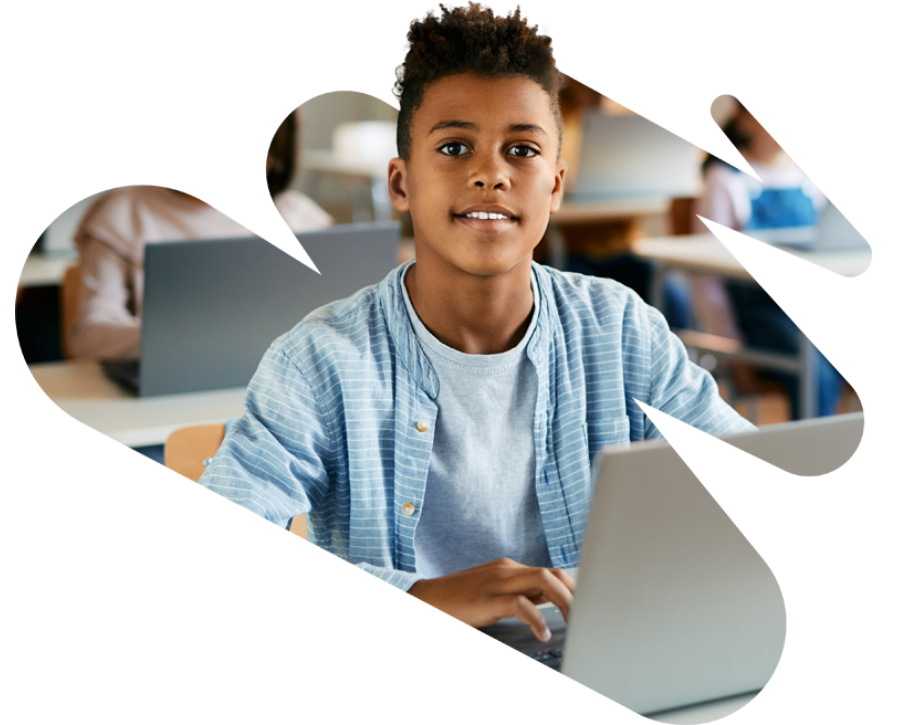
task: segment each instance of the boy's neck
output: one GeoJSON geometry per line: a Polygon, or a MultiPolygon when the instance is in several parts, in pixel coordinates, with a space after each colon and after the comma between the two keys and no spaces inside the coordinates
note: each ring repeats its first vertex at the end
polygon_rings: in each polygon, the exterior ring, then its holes
{"type": "Polygon", "coordinates": [[[478,277],[455,270],[437,269],[435,265],[417,262],[409,269],[405,279],[410,299],[420,320],[440,342],[463,353],[484,355],[500,353],[514,348],[522,339],[528,328],[534,306],[534,298],[531,286],[531,260],[527,258],[503,275],[491,277],[478,277]]]}

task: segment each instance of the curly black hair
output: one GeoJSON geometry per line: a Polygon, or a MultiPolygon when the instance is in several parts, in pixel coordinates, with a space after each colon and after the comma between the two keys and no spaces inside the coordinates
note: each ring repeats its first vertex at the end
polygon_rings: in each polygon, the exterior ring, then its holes
{"type": "Polygon", "coordinates": [[[441,4],[442,15],[438,18],[430,11],[423,20],[413,20],[408,35],[410,47],[403,64],[398,69],[394,93],[400,104],[397,129],[397,146],[400,157],[408,161],[411,142],[410,130],[413,114],[421,104],[428,85],[444,77],[469,72],[485,77],[520,75],[535,81],[548,93],[551,110],[554,114],[561,144],[562,126],[557,100],[560,81],[548,35],[538,35],[536,26],[530,27],[518,8],[508,17],[496,17],[492,10],[472,1],[468,6],[449,9],[441,4]]]}

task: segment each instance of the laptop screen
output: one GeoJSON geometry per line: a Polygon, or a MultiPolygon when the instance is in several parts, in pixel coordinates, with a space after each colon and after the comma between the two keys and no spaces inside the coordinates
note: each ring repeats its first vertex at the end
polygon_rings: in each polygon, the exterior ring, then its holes
{"type": "Polygon", "coordinates": [[[216,240],[195,240],[148,244],[145,258],[145,284],[141,344],[140,395],[160,395],[246,386],[268,346],[313,310],[382,280],[397,263],[400,223],[383,223],[348,225],[298,235],[298,239],[320,270],[321,276],[259,237],[216,240]]]}

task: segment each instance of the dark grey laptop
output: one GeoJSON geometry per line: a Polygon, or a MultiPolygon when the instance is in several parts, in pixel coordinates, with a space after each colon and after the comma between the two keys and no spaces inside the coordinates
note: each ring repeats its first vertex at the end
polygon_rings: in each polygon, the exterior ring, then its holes
{"type": "Polygon", "coordinates": [[[235,239],[186,241],[148,244],[145,254],[145,276],[140,367],[137,383],[139,395],[148,396],[246,386],[265,351],[275,338],[292,328],[311,311],[327,303],[347,297],[363,287],[380,282],[396,264],[399,245],[400,224],[395,222],[338,226],[296,236],[320,271],[321,276],[259,237],[235,239]]]}
{"type": "Polygon", "coordinates": [[[574,187],[565,194],[567,202],[584,203],[642,198],[668,198],[696,195],[700,184],[700,167],[699,150],[683,139],[637,114],[609,115],[596,111],[585,115],[582,141],[574,187]]]}
{"type": "MultiPolygon", "coordinates": [[[[560,666],[563,674],[639,713],[667,722],[706,722],[741,707],[768,682],[779,661],[785,637],[786,618],[782,595],[772,572],[674,450],[663,440],[610,449],[600,454],[595,493],[577,575],[578,585],[567,630],[556,608],[547,611],[553,639],[542,645],[519,620],[505,620],[482,630],[545,663],[560,666]]],[[[836,469],[855,452],[863,431],[862,413],[788,423],[727,437],[732,445],[793,473],[811,476],[836,469]]]]}

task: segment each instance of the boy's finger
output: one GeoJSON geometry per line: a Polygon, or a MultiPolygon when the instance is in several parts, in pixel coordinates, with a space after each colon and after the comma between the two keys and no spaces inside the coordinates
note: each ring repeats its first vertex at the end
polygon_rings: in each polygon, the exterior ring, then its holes
{"type": "Polygon", "coordinates": [[[572,597],[572,592],[563,582],[548,569],[542,568],[525,568],[515,575],[495,582],[496,594],[517,594],[522,595],[531,600],[543,597],[559,607],[564,619],[568,621],[569,610],[572,597]]]}
{"type": "Polygon", "coordinates": [[[565,584],[568,589],[574,593],[577,583],[575,579],[564,570],[555,568],[549,570],[565,584]]]}
{"type": "Polygon", "coordinates": [[[547,586],[543,588],[541,593],[554,604],[559,608],[565,621],[568,622],[573,594],[571,590],[566,584],[553,574],[551,570],[544,569],[544,578],[547,586]]]}
{"type": "Polygon", "coordinates": [[[517,618],[529,627],[539,641],[545,642],[549,640],[552,634],[543,615],[537,607],[525,595],[509,595],[499,599],[503,602],[503,608],[507,611],[501,616],[513,616],[517,618]]]}

